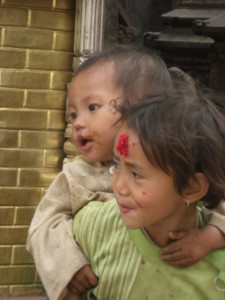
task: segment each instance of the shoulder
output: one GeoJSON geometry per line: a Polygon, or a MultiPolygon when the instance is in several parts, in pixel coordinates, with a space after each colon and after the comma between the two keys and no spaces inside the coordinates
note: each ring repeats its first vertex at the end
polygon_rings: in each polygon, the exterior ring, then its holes
{"type": "Polygon", "coordinates": [[[82,175],[84,174],[88,174],[93,175],[97,173],[101,173],[107,171],[108,173],[108,167],[103,165],[104,164],[96,163],[90,163],[83,159],[82,157],[78,156],[77,158],[70,162],[65,163],[63,167],[63,171],[68,172],[72,174],[76,174],[78,173],[82,175]]]}
{"type": "Polygon", "coordinates": [[[104,242],[111,240],[115,234],[125,229],[122,222],[117,204],[115,198],[106,202],[93,201],[89,203],[78,212],[74,219],[73,224],[73,231],[76,241],[84,246],[85,244],[89,245],[87,247],[93,246],[96,247],[101,240],[104,239],[104,242]]]}
{"type": "Polygon", "coordinates": [[[81,158],[78,158],[71,162],[66,163],[63,167],[63,172],[69,182],[73,183],[78,183],[84,186],[90,190],[93,191],[111,192],[111,176],[109,172],[109,167],[100,164],[96,165],[95,164],[91,164],[81,158]]]}
{"type": "Polygon", "coordinates": [[[89,203],[78,212],[74,219],[74,226],[86,226],[94,228],[98,229],[97,228],[102,226],[106,224],[110,224],[115,222],[119,222],[120,218],[120,215],[118,207],[115,199],[112,199],[106,202],[94,201],[89,203]]]}
{"type": "Polygon", "coordinates": [[[82,175],[86,173],[91,172],[94,170],[94,166],[93,166],[81,158],[77,158],[70,162],[65,163],[63,167],[63,171],[74,176],[74,175],[78,174],[82,175]]]}

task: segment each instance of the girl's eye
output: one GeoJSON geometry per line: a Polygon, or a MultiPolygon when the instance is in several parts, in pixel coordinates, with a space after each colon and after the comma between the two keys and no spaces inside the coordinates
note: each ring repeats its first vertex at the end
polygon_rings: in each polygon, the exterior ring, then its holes
{"type": "Polygon", "coordinates": [[[141,179],[144,177],[135,172],[132,172],[132,176],[136,179],[141,179]]]}
{"type": "Polygon", "coordinates": [[[100,106],[97,104],[90,104],[89,106],[89,110],[92,111],[96,111],[100,106]]]}

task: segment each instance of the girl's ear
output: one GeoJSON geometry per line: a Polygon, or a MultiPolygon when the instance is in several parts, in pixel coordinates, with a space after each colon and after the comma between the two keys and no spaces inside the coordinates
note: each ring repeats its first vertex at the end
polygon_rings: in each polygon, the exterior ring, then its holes
{"type": "Polygon", "coordinates": [[[199,172],[195,174],[195,179],[190,178],[188,186],[184,191],[183,196],[184,198],[189,200],[190,203],[193,203],[198,201],[202,199],[207,193],[209,186],[209,182],[205,175],[202,173],[199,172]]]}

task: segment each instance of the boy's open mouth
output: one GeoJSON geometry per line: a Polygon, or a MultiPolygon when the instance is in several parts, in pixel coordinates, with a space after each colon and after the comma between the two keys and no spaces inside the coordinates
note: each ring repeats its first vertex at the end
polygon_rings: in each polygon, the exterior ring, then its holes
{"type": "Polygon", "coordinates": [[[80,137],[82,136],[78,137],[78,142],[80,146],[81,149],[83,150],[87,150],[86,148],[92,145],[93,140],[85,137],[80,137]]]}

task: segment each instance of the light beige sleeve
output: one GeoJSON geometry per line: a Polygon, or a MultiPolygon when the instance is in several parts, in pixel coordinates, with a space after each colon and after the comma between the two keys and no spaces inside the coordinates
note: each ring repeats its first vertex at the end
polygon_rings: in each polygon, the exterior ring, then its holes
{"type": "Polygon", "coordinates": [[[81,268],[88,263],[86,258],[74,240],[72,232],[72,219],[75,213],[88,202],[94,200],[100,200],[104,201],[112,195],[107,193],[110,188],[110,179],[108,175],[108,170],[99,168],[95,169],[85,163],[75,161],[64,166],[64,170],[57,176],[50,186],[47,192],[39,204],[35,213],[29,229],[27,243],[27,250],[33,255],[34,261],[42,282],[50,300],[70,299],[71,297],[67,290],[67,285],[75,273],[81,268]],[[98,192],[102,187],[103,193],[98,192]]]}
{"type": "Polygon", "coordinates": [[[214,225],[216,227],[222,232],[225,234],[225,201],[222,201],[216,208],[212,209],[208,209],[204,207],[203,208],[203,213],[204,217],[208,224],[214,225]]]}

